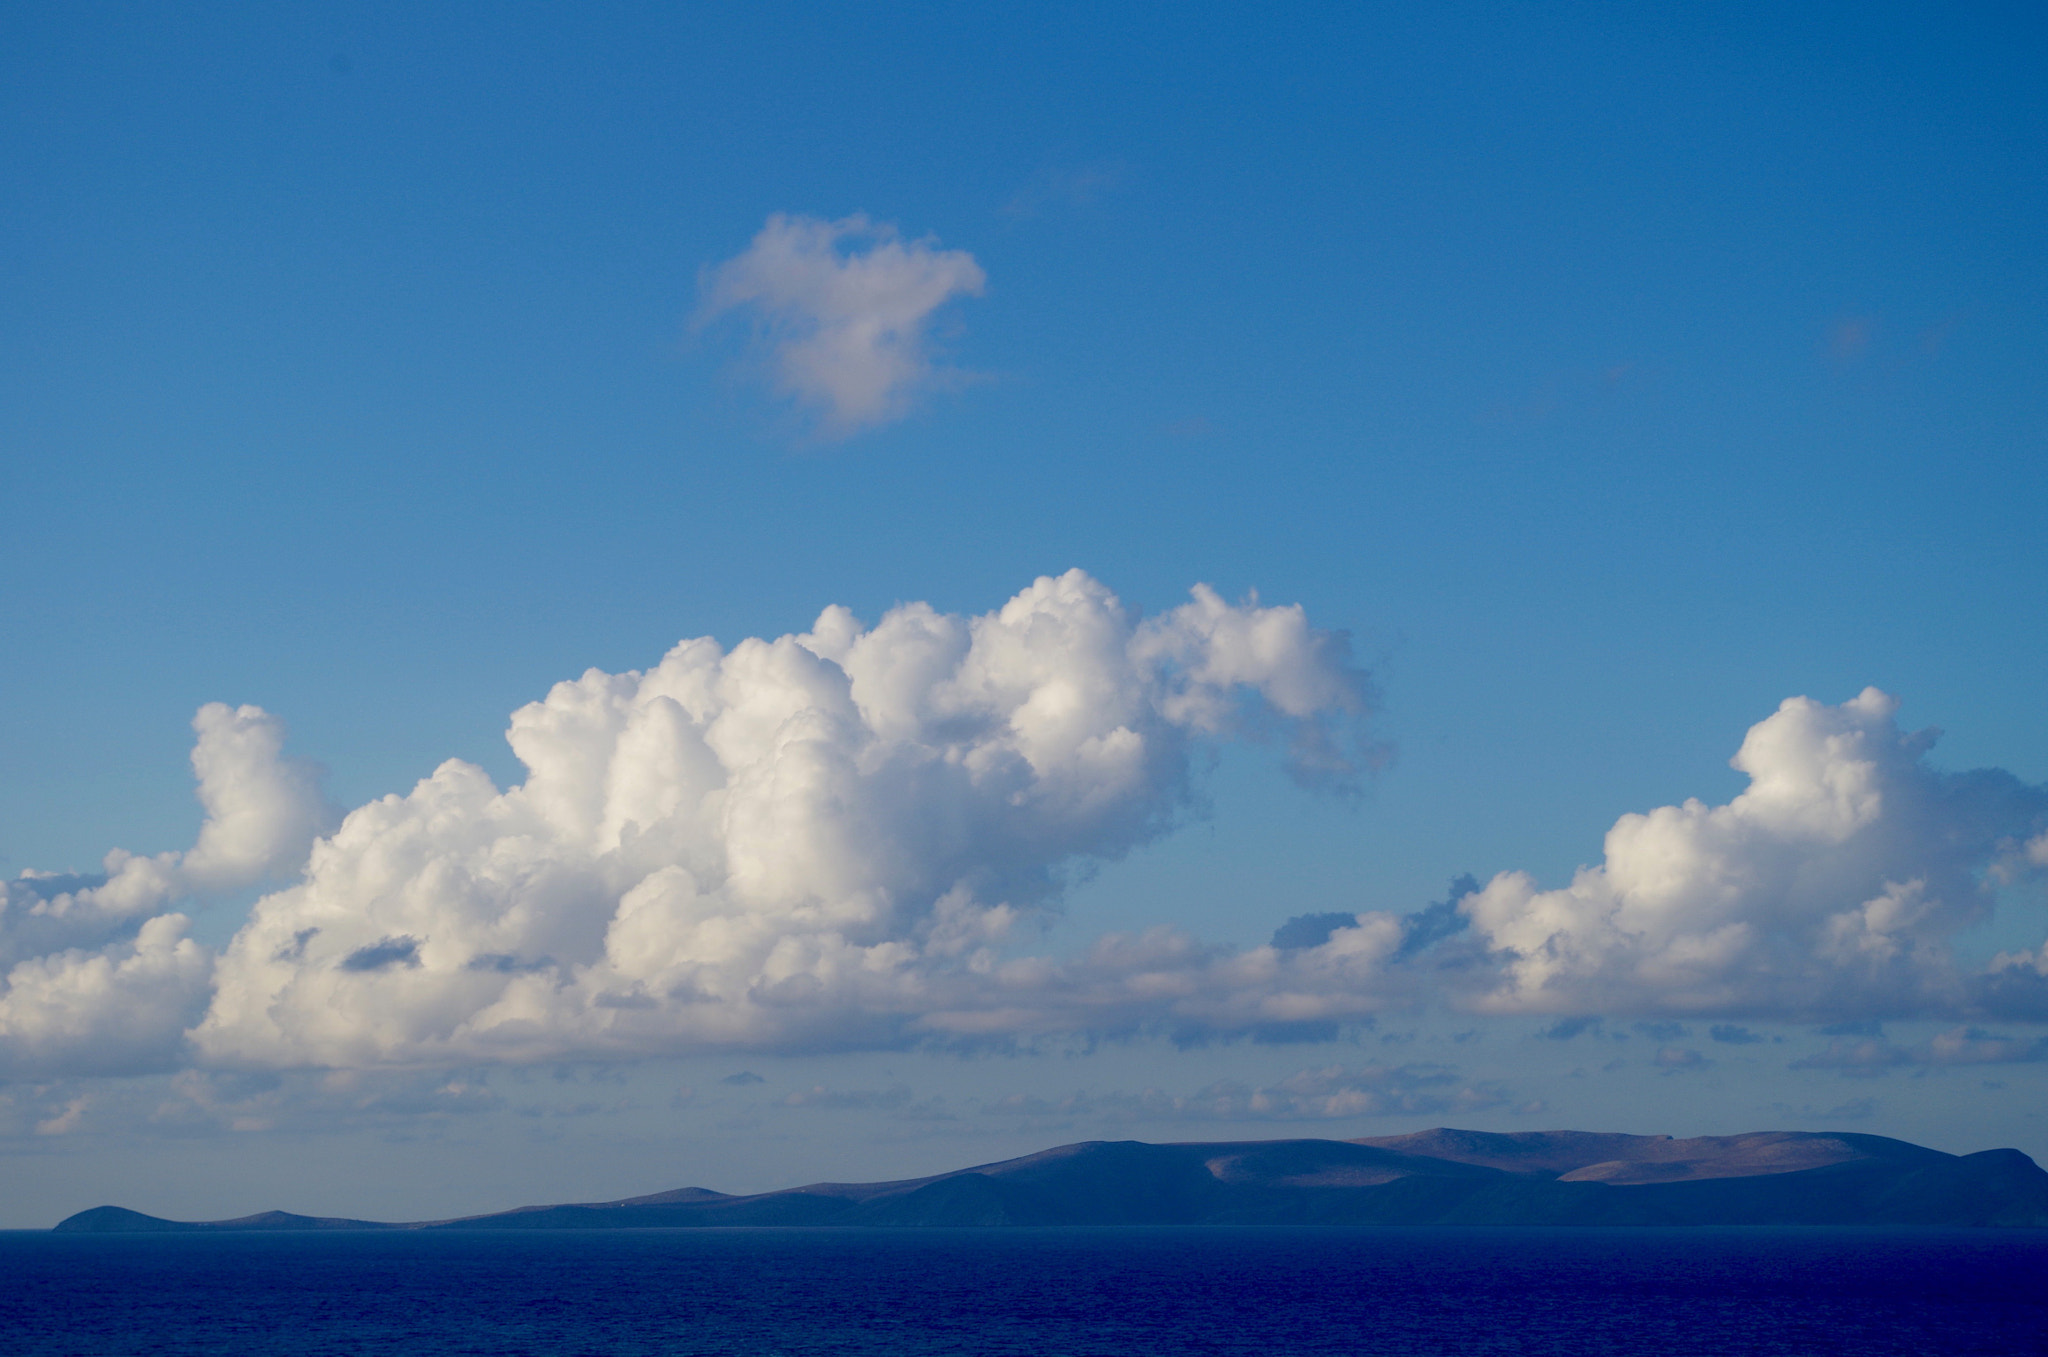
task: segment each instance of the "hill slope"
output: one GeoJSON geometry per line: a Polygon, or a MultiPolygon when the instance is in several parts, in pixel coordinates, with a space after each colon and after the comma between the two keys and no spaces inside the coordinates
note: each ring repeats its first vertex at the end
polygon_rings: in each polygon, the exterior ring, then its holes
{"type": "Polygon", "coordinates": [[[71,1216],[57,1230],[94,1232],[397,1229],[529,1229],[795,1225],[878,1226],[1330,1224],[1612,1225],[1911,1225],[2048,1226],[2048,1173],[2010,1148],[1958,1156],[1879,1136],[1780,1132],[1686,1139],[1567,1131],[1502,1134],[1440,1128],[1404,1136],[1353,1141],[1301,1140],[1184,1143],[1084,1142],[926,1178],[867,1184],[823,1183],[743,1197],[690,1187],[609,1202],[524,1207],[491,1215],[398,1225],[274,1212],[227,1221],[179,1223],[105,1205],[71,1216]]]}

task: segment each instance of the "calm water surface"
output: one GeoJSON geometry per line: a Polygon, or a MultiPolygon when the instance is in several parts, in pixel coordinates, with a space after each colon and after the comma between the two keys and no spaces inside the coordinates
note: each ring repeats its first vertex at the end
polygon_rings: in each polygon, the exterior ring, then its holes
{"type": "Polygon", "coordinates": [[[1897,1230],[1345,1229],[714,1230],[152,1237],[0,1233],[0,1349],[17,1354],[876,1354],[1442,1354],[1728,1354],[2035,1354],[2048,1352],[2048,1232],[1897,1230]]]}

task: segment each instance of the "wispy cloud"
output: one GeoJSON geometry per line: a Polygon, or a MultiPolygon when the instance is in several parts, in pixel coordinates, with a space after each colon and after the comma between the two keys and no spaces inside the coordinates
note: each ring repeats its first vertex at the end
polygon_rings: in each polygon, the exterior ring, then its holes
{"type": "Polygon", "coordinates": [[[1696,1049],[1667,1046],[1658,1050],[1653,1062],[1666,1074],[1670,1074],[1706,1068],[1714,1063],[1696,1049]]]}
{"type": "Polygon", "coordinates": [[[945,1098],[936,1095],[917,1100],[907,1085],[899,1084],[883,1089],[840,1089],[819,1085],[792,1093],[779,1100],[781,1106],[835,1111],[856,1111],[881,1113],[896,1121],[915,1122],[946,1122],[958,1120],[956,1115],[948,1110],[945,1098]]]}
{"type": "Polygon", "coordinates": [[[1128,166],[1121,161],[1111,160],[1074,167],[1048,168],[1036,174],[1007,201],[1001,210],[1004,215],[1015,218],[1033,218],[1059,207],[1080,207],[1093,204],[1104,195],[1120,187],[1128,176],[1128,166]]]}
{"type": "Polygon", "coordinates": [[[1899,1045],[1880,1035],[1835,1037],[1823,1051],[1791,1063],[1794,1069],[1836,1069],[1851,1073],[1872,1073],[1903,1066],[1967,1066],[2048,1061],[2048,1037],[2015,1037],[1966,1026],[1942,1032],[1924,1043],[1899,1045]]]}
{"type": "Polygon", "coordinates": [[[1355,1068],[1338,1065],[1303,1070],[1271,1084],[1255,1085],[1226,1079],[1180,1096],[1152,1088],[1139,1092],[1079,1092],[1059,1100],[1019,1094],[985,1103],[983,1113],[1036,1119],[1067,1118],[1138,1122],[1159,1121],[1314,1121],[1373,1116],[1466,1113],[1506,1106],[1509,1096],[1497,1084],[1463,1081],[1454,1068],[1430,1062],[1395,1066],[1375,1065],[1355,1068]]]}
{"type": "Polygon", "coordinates": [[[899,1084],[886,1089],[874,1090],[856,1090],[836,1089],[821,1085],[789,1093],[781,1101],[784,1106],[844,1110],[895,1110],[907,1106],[914,1095],[908,1086],[899,1084]]]}
{"type": "Polygon", "coordinates": [[[821,436],[834,438],[902,417],[920,393],[959,376],[940,366],[931,353],[928,333],[934,313],[956,296],[981,296],[986,280],[982,267],[966,251],[940,249],[933,238],[903,239],[894,227],[857,214],[831,222],[807,215],[772,215],[745,252],[704,274],[698,324],[738,311],[751,314],[768,363],[772,388],[814,415],[821,436]]]}

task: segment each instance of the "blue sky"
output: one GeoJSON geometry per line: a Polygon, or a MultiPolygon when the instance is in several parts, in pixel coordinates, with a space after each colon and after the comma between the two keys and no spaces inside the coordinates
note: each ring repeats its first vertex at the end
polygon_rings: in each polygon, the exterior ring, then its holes
{"type": "MultiPolygon", "coordinates": [[[[1007,956],[1076,957],[1104,932],[1170,926],[1215,947],[1253,949],[1295,914],[1418,911],[1462,873],[1564,888],[1622,814],[1741,793],[1729,756],[1790,696],[1838,708],[1871,684],[1899,699],[1895,730],[1943,729],[1931,768],[1998,768],[2035,793],[2048,778],[2044,344],[2042,24],[2025,6],[1482,7],[796,7],[330,6],[322,14],[16,6],[0,17],[0,492],[6,500],[0,873],[99,871],[106,851],[183,852],[201,831],[189,756],[203,703],[253,704],[283,721],[337,813],[397,793],[457,757],[509,788],[527,776],[503,740],[509,713],[586,671],[649,670],[680,638],[803,634],[830,603],[872,624],[906,601],[972,617],[1074,567],[1153,618],[1204,584],[1346,634],[1373,713],[1339,712],[1346,739],[1379,743],[1353,795],[1302,790],[1283,770],[1284,741],[1196,731],[1184,782],[1149,784],[1179,828],[1051,853],[1072,884],[1007,956]],[[858,212],[920,260],[961,251],[986,280],[918,314],[887,416],[848,424],[774,384],[783,346],[817,316],[746,301],[709,316],[720,268],[750,255],[772,218],[832,224],[858,212]]],[[[1385,1134],[1439,1121],[1705,1132],[1839,1123],[1971,1150],[1997,1142],[2048,1153],[2040,1095],[2039,1020],[1932,1001],[1659,1013],[1605,989],[1538,1012],[1430,995],[1305,1046],[1061,1027],[1055,1052],[966,1056],[899,1037],[836,1053],[797,1043],[707,1054],[687,1024],[645,1050],[517,1055],[180,1050],[106,1076],[87,1054],[15,1060],[4,1127],[28,1225],[130,1188],[197,1215],[261,1206],[478,1209],[526,1199],[927,1169],[1093,1135],[1385,1134]],[[1332,1070],[1411,1108],[1298,1122],[1147,1120],[1135,1097],[1332,1070]],[[1859,1065],[1798,1068],[1846,1041],[1885,1041],[1859,1065]],[[331,1182],[290,1176],[307,1143],[330,1146],[331,1182]],[[1939,1033],[1967,1031],[1981,1060],[1928,1056],[1939,1033]],[[1604,1024],[1563,1042],[1533,1034],[1596,1010],[1604,1024]],[[1093,1094],[1035,1119],[987,1110],[1093,1094]]],[[[1937,936],[1971,968],[2043,945],[2035,802],[2022,796],[1957,875],[1996,907],[1937,936]]],[[[206,955],[229,952],[255,899],[299,882],[299,864],[266,856],[256,877],[187,868],[175,899],[206,955]]],[[[831,247],[841,263],[887,239],[853,232],[831,247]]]]}

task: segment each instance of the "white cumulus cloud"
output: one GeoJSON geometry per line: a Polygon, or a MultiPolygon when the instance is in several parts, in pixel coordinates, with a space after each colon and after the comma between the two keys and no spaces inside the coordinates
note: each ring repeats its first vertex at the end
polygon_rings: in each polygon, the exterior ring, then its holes
{"type": "Polygon", "coordinates": [[[1936,733],[1903,734],[1895,724],[1896,699],[1869,688],[1838,707],[1794,697],[1750,731],[1731,764],[1751,778],[1749,787],[1724,806],[1689,802],[1622,817],[1606,836],[1604,862],[1580,869],[1568,886],[1544,890],[1525,872],[1502,873],[1458,906],[1495,966],[1474,971],[1467,1002],[1493,1012],[1721,1014],[1790,1017],[1882,1016],[1971,1011],[1982,986],[1956,966],[1951,939],[1990,913],[1995,885],[2031,870],[2021,844],[2048,816],[2048,792],[1996,770],[1944,774],[1925,761],[1936,733]]]}
{"type": "Polygon", "coordinates": [[[751,312],[769,352],[774,389],[817,415],[821,432],[834,437],[900,417],[916,395],[945,378],[929,350],[928,332],[934,313],[953,297],[981,295],[986,274],[968,252],[940,249],[932,239],[903,240],[893,226],[856,214],[833,222],[803,215],[773,214],[745,252],[705,274],[700,323],[739,309],[751,312]]]}
{"type": "MultiPolygon", "coordinates": [[[[1369,687],[1341,635],[1312,627],[1300,608],[1229,602],[1199,585],[1183,606],[1141,618],[1086,573],[1070,570],[977,617],[901,604],[870,626],[834,606],[805,633],[736,644],[686,640],[644,672],[587,672],[513,714],[508,738],[527,778],[504,789],[474,765],[450,760],[408,792],[358,806],[328,836],[314,769],[282,757],[283,726],[256,707],[201,709],[193,761],[206,818],[192,850],[146,857],[114,852],[94,878],[26,875],[0,887],[0,1077],[131,1073],[191,1063],[212,1071],[426,1069],[570,1058],[1033,1042],[1070,1034],[1321,1041],[1380,1012],[1436,1002],[1479,1012],[1664,1017],[1641,1028],[1662,1043],[1685,1034],[1670,1018],[2039,1020],[2048,1016],[2048,949],[2005,954],[1974,970],[1952,948],[2003,891],[2032,892],[2042,875],[2048,792],[1995,770],[1947,774],[1926,762],[1933,735],[1900,732],[1893,699],[1872,689],[1836,707],[1796,697],[1750,731],[1734,761],[1751,785],[1724,806],[1691,801],[1620,819],[1602,859],[1556,889],[1512,871],[1415,912],[1305,915],[1249,950],[1209,945],[1172,926],[1102,936],[1062,957],[1031,946],[1072,876],[1168,832],[1187,814],[1203,749],[1236,737],[1280,735],[1298,779],[1342,788],[1368,760],[1369,687]],[[191,939],[175,901],[278,879],[218,959],[191,939]]],[[[1193,1102],[1256,1116],[1323,1116],[1431,1105],[1433,1083],[1325,1070],[1263,1089],[1212,1089],[1193,1102]]],[[[2011,1040],[1967,1027],[1926,1059],[1953,1064],[2016,1058],[2011,1040]]],[[[1703,1067],[1706,1057],[1673,1045],[1666,1068],[1703,1067]]]]}
{"type": "Polygon", "coordinates": [[[90,950],[77,948],[20,961],[9,970],[0,999],[0,1073],[125,1074],[170,1067],[178,1059],[186,1030],[205,1008],[212,955],[184,935],[188,922],[182,914],[157,915],[143,922],[133,937],[90,950]]]}
{"type": "Polygon", "coordinates": [[[1203,587],[1181,608],[1141,620],[1085,573],[1037,580],[996,612],[970,618],[904,604],[868,629],[843,608],[827,608],[809,633],[721,646],[686,640],[647,672],[589,672],[514,714],[508,738],[529,776],[502,791],[477,767],[451,760],[411,791],[360,807],[314,849],[303,880],[262,900],[218,965],[216,999],[193,1037],[213,1061],[338,1066],[716,1048],[816,1049],[1166,1023],[1241,1028],[1368,1011],[1357,982],[1400,944],[1399,928],[1379,922],[1341,931],[1312,955],[1216,952],[1170,931],[1104,941],[1067,963],[1007,954],[1015,924],[1055,904],[1070,867],[1111,858],[1168,830],[1188,800],[1193,747],[1252,727],[1283,727],[1301,777],[1336,782],[1352,774],[1367,692],[1339,637],[1310,627],[1299,608],[1227,603],[1203,587]]]}
{"type": "Polygon", "coordinates": [[[326,816],[317,766],[283,758],[284,726],[261,708],[214,703],[197,712],[192,760],[205,817],[193,849],[142,856],[115,849],[105,857],[102,873],[87,877],[30,872],[0,887],[0,1074],[56,1069],[74,1073],[124,1073],[168,1066],[177,1058],[187,1029],[207,1007],[212,955],[185,935],[189,921],[181,914],[160,912],[177,899],[235,890],[297,872],[326,816]]]}

